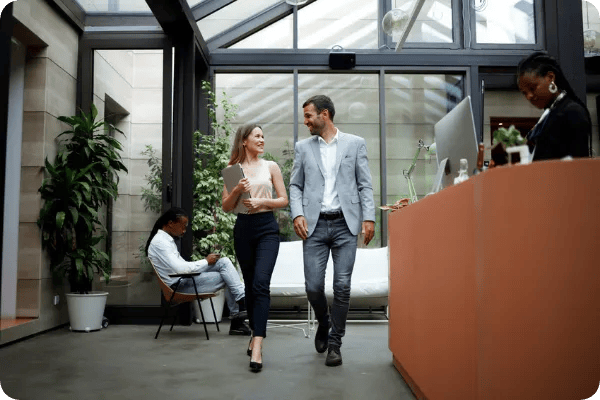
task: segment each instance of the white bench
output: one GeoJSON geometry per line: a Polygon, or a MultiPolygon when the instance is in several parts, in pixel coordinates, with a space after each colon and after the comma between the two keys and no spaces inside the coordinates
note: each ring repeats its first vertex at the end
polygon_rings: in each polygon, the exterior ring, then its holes
{"type": "MultiPolygon", "coordinates": [[[[351,293],[350,308],[360,308],[387,307],[389,290],[389,266],[388,247],[370,249],[366,248],[358,248],[351,283],[351,293]]],[[[302,241],[281,242],[271,281],[271,308],[307,307],[307,303],[305,288],[302,241]]],[[[333,297],[333,262],[330,255],[328,262],[325,283],[325,291],[330,302],[333,297]]],[[[310,328],[310,315],[308,323],[310,328]]]]}

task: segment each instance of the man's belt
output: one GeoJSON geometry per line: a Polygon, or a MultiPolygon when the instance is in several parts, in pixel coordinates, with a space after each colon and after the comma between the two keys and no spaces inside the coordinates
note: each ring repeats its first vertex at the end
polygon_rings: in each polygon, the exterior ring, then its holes
{"type": "Polygon", "coordinates": [[[327,220],[333,220],[337,219],[342,218],[344,217],[342,211],[335,211],[333,212],[321,212],[319,216],[319,217],[324,219],[327,220]]]}

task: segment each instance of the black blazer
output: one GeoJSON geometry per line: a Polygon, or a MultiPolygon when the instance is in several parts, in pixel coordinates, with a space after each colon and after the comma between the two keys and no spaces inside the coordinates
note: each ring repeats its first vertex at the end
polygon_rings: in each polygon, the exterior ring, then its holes
{"type": "Polygon", "coordinates": [[[592,125],[586,109],[581,105],[569,97],[563,97],[550,112],[544,121],[543,121],[527,135],[535,146],[535,150],[533,161],[549,159],[559,159],[569,155],[573,157],[589,157],[589,136],[591,135],[592,125]]]}

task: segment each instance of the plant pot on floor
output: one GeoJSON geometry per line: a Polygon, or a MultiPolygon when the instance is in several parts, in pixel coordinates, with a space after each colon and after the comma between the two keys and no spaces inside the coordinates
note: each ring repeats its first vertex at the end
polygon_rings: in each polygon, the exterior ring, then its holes
{"type": "Polygon", "coordinates": [[[108,292],[90,292],[86,294],[72,293],[66,294],[70,325],[72,331],[81,331],[88,332],[102,329],[102,321],[108,292]]]}
{"type": "MultiPolygon", "coordinates": [[[[220,290],[217,296],[212,298],[212,300],[214,307],[215,313],[217,317],[217,322],[221,322],[222,317],[223,313],[225,299],[224,290],[220,290]]],[[[214,323],[215,321],[212,311],[211,306],[210,300],[207,299],[200,302],[206,323],[214,323]]],[[[198,320],[200,317],[198,314],[198,320]]]]}

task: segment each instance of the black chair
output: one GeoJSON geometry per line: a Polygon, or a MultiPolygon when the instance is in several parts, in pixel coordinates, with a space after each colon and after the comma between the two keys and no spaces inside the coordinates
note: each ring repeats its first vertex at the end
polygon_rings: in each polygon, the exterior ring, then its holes
{"type": "MultiPolygon", "coordinates": [[[[168,315],[168,312],[171,307],[188,302],[197,301],[200,310],[202,321],[206,335],[207,340],[209,340],[209,336],[200,301],[208,298],[210,302],[217,331],[220,331],[217,318],[212,300],[212,297],[217,296],[218,292],[204,293],[198,293],[194,277],[199,275],[202,273],[169,274],[170,277],[179,278],[176,283],[174,288],[172,288],[164,282],[154,266],[151,262],[158,280],[162,292],[164,297],[168,302],[165,306],[165,313],[161,320],[159,327],[155,336],[155,339],[157,339],[165,319],[168,315]],[[183,279],[192,279],[195,290],[195,294],[181,293],[176,290],[183,279]]],[[[174,316],[170,331],[172,330],[177,316],[174,316]]]]}

